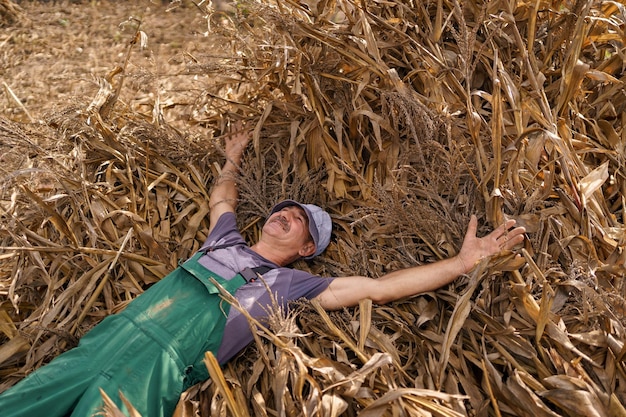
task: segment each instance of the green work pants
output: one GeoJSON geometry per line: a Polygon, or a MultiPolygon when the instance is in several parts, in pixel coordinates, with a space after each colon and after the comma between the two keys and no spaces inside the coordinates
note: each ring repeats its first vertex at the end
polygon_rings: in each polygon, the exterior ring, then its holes
{"type": "Polygon", "coordinates": [[[89,417],[101,410],[103,404],[100,388],[128,415],[117,392],[121,392],[144,417],[171,417],[181,393],[190,386],[209,377],[203,361],[205,351],[218,352],[230,305],[220,297],[218,289],[210,282],[209,277],[213,278],[232,294],[246,281],[239,276],[227,281],[200,265],[197,254],[131,302],[123,312],[106,318],[83,337],[77,347],[60,355],[0,395],[0,415],[4,417],[63,416],[89,417]]]}

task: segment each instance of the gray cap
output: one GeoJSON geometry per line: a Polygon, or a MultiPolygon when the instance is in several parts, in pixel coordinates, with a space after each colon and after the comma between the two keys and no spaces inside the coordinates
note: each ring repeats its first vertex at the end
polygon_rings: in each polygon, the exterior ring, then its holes
{"type": "Polygon", "coordinates": [[[321,254],[329,244],[332,230],[332,221],[329,214],[317,205],[309,204],[302,204],[293,200],[284,200],[273,207],[270,213],[270,215],[288,206],[297,206],[303,209],[307,216],[308,217],[309,229],[310,234],[314,242],[316,249],[314,254],[307,257],[304,259],[310,259],[321,254]]]}

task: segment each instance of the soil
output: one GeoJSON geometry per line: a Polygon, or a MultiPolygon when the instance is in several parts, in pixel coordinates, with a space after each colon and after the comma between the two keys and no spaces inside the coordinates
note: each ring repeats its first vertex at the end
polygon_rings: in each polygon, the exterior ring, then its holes
{"type": "Polygon", "coordinates": [[[0,116],[18,122],[37,121],[48,112],[79,100],[88,103],[98,92],[99,82],[118,66],[123,68],[128,55],[121,101],[136,111],[151,112],[152,105],[158,98],[173,120],[180,119],[185,107],[193,103],[193,97],[175,97],[181,82],[193,82],[194,75],[188,73],[186,63],[206,47],[207,21],[192,2],[153,2],[144,0],[130,2],[120,1],[66,1],[60,2],[26,1],[15,3],[21,10],[19,23],[5,23],[0,32],[0,116]],[[140,30],[144,35],[143,41],[135,36],[140,30]]]}

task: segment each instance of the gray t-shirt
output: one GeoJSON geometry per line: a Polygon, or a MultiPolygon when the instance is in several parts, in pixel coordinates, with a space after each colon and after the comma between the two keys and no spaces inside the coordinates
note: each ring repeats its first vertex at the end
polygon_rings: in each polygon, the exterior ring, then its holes
{"type": "MultiPolygon", "coordinates": [[[[323,292],[334,279],[320,277],[301,270],[278,266],[250,249],[237,228],[235,213],[229,212],[221,216],[200,250],[219,246],[220,248],[210,250],[198,260],[200,264],[227,280],[231,279],[246,267],[266,266],[273,268],[263,275],[263,279],[245,284],[237,290],[235,296],[242,307],[246,308],[252,316],[262,321],[271,310],[272,298],[266,288],[265,283],[269,286],[275,300],[286,310],[289,302],[301,298],[311,299],[323,292]]],[[[253,338],[247,318],[234,307],[229,312],[222,342],[217,355],[218,362],[224,364],[252,341],[253,338]]]]}

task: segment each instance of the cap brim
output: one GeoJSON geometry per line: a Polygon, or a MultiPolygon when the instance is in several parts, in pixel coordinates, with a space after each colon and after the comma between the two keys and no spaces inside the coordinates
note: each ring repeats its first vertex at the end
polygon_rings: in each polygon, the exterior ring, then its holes
{"type": "Polygon", "coordinates": [[[318,232],[313,215],[308,208],[304,205],[294,200],[287,199],[282,201],[274,206],[270,212],[270,215],[286,207],[292,206],[296,206],[301,208],[305,213],[307,217],[308,221],[308,225],[309,233],[317,249],[319,238],[318,232]]]}

